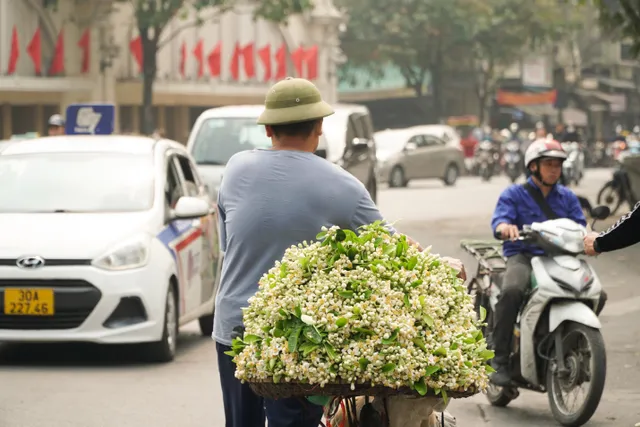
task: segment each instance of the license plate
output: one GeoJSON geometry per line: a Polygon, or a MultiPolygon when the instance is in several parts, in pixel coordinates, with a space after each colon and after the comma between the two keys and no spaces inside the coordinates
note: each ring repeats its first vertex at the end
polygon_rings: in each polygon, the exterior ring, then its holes
{"type": "Polygon", "coordinates": [[[54,315],[54,293],[52,289],[33,289],[22,288],[18,289],[5,289],[4,296],[4,315],[10,315],[50,316],[54,315]]]}

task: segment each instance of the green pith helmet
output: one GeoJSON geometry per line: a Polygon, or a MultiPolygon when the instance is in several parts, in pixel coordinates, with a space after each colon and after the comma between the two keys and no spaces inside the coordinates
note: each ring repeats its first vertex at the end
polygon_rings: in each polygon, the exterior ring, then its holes
{"type": "Polygon", "coordinates": [[[288,77],[272,86],[267,93],[265,101],[265,109],[258,119],[257,123],[264,125],[277,125],[288,124],[320,119],[333,114],[334,110],[329,104],[322,100],[320,92],[313,83],[305,79],[288,77]]]}

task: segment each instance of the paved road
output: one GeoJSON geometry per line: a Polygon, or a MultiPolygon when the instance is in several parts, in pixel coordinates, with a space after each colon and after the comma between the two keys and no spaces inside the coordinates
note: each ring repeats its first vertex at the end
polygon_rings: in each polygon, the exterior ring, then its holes
{"type": "MultiPolygon", "coordinates": [[[[75,345],[29,345],[11,346],[0,349],[0,427],[199,427],[224,425],[213,342],[199,336],[196,325],[190,325],[181,332],[179,356],[173,364],[158,366],[138,363],[136,348],[75,345]]],[[[507,182],[502,178],[485,184],[470,178],[461,180],[455,188],[445,188],[438,182],[417,182],[406,189],[381,191],[380,206],[389,220],[398,220],[397,227],[423,244],[431,244],[435,252],[462,258],[474,272],[471,260],[458,247],[459,239],[469,237],[488,237],[488,221],[498,195],[507,182]]],[[[631,426],[640,421],[640,287],[636,284],[640,267],[634,260],[640,259],[640,247],[617,254],[599,257],[594,263],[610,294],[610,303],[603,314],[604,332],[609,356],[606,394],[590,426],[631,426]]],[[[545,396],[526,392],[506,410],[489,407],[483,396],[452,402],[450,409],[458,418],[459,426],[553,426],[545,396]]],[[[577,191],[593,200],[598,188],[610,175],[610,171],[591,171],[577,191]]]]}

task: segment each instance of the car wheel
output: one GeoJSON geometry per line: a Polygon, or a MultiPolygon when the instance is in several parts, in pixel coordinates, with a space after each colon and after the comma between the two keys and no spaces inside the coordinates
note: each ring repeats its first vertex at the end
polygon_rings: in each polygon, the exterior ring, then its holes
{"type": "Polygon", "coordinates": [[[369,184],[367,185],[367,189],[374,203],[377,203],[377,181],[375,177],[375,174],[372,172],[369,179],[369,184]]]}
{"type": "Polygon", "coordinates": [[[213,332],[214,313],[210,313],[212,314],[202,316],[198,319],[199,323],[200,330],[203,336],[207,337],[211,337],[213,332]]]}
{"type": "Polygon", "coordinates": [[[447,168],[445,172],[445,174],[443,178],[444,183],[448,186],[452,186],[455,185],[459,175],[459,171],[457,166],[454,164],[450,164],[447,168]]]}
{"type": "Polygon", "coordinates": [[[398,188],[399,187],[406,187],[408,182],[405,177],[405,174],[403,168],[399,166],[395,166],[392,170],[390,176],[389,183],[390,187],[398,188]]]}
{"type": "Polygon", "coordinates": [[[147,354],[150,361],[161,363],[171,362],[175,357],[177,345],[178,333],[178,313],[177,294],[172,282],[170,283],[167,293],[165,305],[164,324],[162,336],[159,341],[147,344],[147,354]]]}

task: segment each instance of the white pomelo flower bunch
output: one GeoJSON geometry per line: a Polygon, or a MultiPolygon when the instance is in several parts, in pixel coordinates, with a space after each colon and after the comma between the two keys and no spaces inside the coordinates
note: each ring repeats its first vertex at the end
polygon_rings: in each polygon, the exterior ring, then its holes
{"type": "Polygon", "coordinates": [[[288,382],[323,385],[336,383],[381,385],[393,388],[410,387],[424,396],[429,388],[446,396],[446,391],[482,391],[488,386],[487,374],[493,370],[485,363],[494,356],[488,349],[480,328],[484,319],[476,319],[473,302],[454,269],[428,250],[421,252],[401,234],[391,235],[381,221],[361,228],[360,234],[335,227],[324,229],[317,237],[321,242],[303,243],[288,249],[283,257],[260,281],[258,291],[244,311],[245,335],[233,341],[231,354],[236,364],[236,377],[247,382],[288,382]]]}

